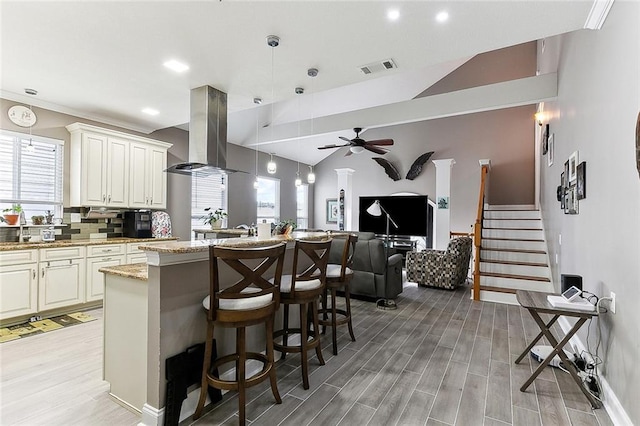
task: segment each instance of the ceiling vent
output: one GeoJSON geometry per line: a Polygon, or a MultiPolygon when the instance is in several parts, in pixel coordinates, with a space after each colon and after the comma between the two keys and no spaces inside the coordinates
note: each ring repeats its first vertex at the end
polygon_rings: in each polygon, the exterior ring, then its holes
{"type": "Polygon", "coordinates": [[[393,60],[394,59],[388,59],[380,61],[364,65],[359,67],[362,73],[367,74],[371,74],[389,70],[397,68],[397,66],[393,60]]]}

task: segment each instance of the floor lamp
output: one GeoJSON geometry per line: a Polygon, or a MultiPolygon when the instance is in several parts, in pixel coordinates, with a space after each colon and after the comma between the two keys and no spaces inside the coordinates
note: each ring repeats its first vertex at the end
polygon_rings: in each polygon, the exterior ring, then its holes
{"type": "MultiPolygon", "coordinates": [[[[390,223],[394,225],[397,230],[398,226],[381,204],[379,200],[375,200],[366,210],[368,214],[378,217],[384,213],[386,216],[385,250],[384,278],[385,282],[385,291],[387,287],[388,252],[389,242],[389,231],[390,223]]],[[[377,307],[381,309],[387,309],[391,310],[397,308],[395,301],[385,298],[377,300],[377,307]]]]}

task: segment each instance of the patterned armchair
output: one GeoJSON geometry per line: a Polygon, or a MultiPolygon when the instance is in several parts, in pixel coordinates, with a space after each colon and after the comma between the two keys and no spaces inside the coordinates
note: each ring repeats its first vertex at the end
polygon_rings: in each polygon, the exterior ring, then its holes
{"type": "Polygon", "coordinates": [[[419,283],[417,284],[449,289],[453,289],[462,284],[466,281],[472,250],[472,239],[469,237],[459,237],[451,240],[446,251],[432,250],[427,250],[420,252],[408,252],[406,259],[407,280],[419,283]]]}

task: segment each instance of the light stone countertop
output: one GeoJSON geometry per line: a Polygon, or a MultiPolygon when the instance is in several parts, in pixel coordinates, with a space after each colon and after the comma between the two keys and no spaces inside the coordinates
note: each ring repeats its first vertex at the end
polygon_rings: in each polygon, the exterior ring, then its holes
{"type": "Polygon", "coordinates": [[[220,228],[216,229],[210,228],[197,228],[192,231],[197,234],[203,234],[210,233],[223,234],[243,236],[247,236],[249,232],[247,229],[229,228],[220,228]]]}
{"type": "Polygon", "coordinates": [[[209,239],[185,241],[174,241],[163,244],[146,245],[140,244],[139,249],[145,251],[152,251],[162,253],[191,253],[207,251],[211,245],[235,248],[249,248],[264,247],[277,244],[283,242],[292,242],[299,239],[304,240],[312,240],[321,241],[343,233],[311,232],[294,232],[289,235],[274,235],[269,238],[247,237],[220,239],[209,239]]]}
{"type": "Polygon", "coordinates": [[[148,265],[145,263],[136,263],[132,264],[104,267],[99,269],[98,271],[107,274],[115,275],[127,278],[130,278],[144,281],[148,281],[148,265]]]}
{"type": "Polygon", "coordinates": [[[97,239],[75,240],[58,240],[50,242],[39,241],[37,242],[27,242],[23,243],[15,242],[0,242],[0,251],[23,250],[45,248],[55,248],[75,246],[103,245],[108,244],[119,244],[140,242],[141,243],[156,242],[164,240],[169,241],[176,241],[178,238],[164,238],[160,239],[156,238],[136,238],[123,237],[119,238],[97,239]]]}

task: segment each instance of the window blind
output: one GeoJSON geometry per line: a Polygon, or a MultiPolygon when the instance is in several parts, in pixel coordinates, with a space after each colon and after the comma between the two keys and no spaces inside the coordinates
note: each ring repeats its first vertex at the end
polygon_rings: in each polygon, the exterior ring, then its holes
{"type": "Polygon", "coordinates": [[[219,208],[227,211],[227,190],[226,188],[227,176],[223,174],[213,174],[208,176],[192,175],[192,195],[191,218],[191,229],[201,228],[209,226],[203,224],[203,218],[206,214],[205,208],[210,208],[212,212],[219,208]]]}

